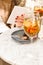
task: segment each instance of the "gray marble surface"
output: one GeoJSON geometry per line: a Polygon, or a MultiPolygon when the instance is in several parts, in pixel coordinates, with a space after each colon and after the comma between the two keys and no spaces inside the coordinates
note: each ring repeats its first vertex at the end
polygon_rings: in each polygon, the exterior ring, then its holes
{"type": "MultiPolygon", "coordinates": [[[[11,38],[11,33],[19,29],[17,28],[13,28],[15,29],[11,29],[7,31],[0,35],[0,57],[7,62],[13,65],[15,64],[18,65],[43,65],[43,40],[40,36],[42,36],[43,31],[41,31],[40,32],[39,37],[41,38],[36,41],[36,42],[28,44],[27,43],[25,44],[21,44],[21,41],[20,43],[16,41],[11,38]]],[[[42,28],[41,30],[43,29],[43,25],[42,28]]]]}

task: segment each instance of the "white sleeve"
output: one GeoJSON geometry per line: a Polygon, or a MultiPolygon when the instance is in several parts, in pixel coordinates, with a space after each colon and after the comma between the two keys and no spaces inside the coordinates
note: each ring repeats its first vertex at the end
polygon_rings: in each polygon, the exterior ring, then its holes
{"type": "Polygon", "coordinates": [[[9,29],[4,23],[2,18],[0,16],[0,33],[4,32],[9,29]]]}

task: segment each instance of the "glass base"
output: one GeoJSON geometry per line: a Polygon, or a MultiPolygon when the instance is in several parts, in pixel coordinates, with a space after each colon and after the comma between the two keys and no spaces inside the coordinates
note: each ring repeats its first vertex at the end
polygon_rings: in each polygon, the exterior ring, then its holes
{"type": "Polygon", "coordinates": [[[32,42],[38,39],[39,38],[38,35],[36,35],[32,37],[29,37],[31,42],[32,42]]]}

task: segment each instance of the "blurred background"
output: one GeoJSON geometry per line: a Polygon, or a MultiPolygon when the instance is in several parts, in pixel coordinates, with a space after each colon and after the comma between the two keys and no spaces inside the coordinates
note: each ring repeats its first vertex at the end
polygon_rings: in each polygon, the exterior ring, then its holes
{"type": "Polygon", "coordinates": [[[8,27],[12,27],[11,26],[10,24],[7,24],[7,21],[12,11],[14,6],[18,6],[25,7],[23,6],[27,7],[31,7],[34,8],[34,6],[43,6],[43,0],[0,0],[0,16],[3,20],[3,21],[8,27]]]}

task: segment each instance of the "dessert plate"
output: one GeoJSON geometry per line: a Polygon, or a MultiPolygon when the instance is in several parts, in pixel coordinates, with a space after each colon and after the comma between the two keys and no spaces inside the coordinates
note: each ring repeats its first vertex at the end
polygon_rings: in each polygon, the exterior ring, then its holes
{"type": "Polygon", "coordinates": [[[29,36],[28,38],[24,40],[23,37],[24,36],[26,36],[27,37],[24,33],[24,30],[16,30],[18,31],[14,31],[11,35],[12,38],[17,41],[22,42],[28,42],[29,44],[30,41],[29,36]]]}
{"type": "MultiPolygon", "coordinates": [[[[30,43],[32,42],[30,40],[29,37],[26,36],[24,32],[24,30],[16,30],[18,31],[14,31],[11,35],[12,38],[17,42],[17,41],[23,43],[27,43],[25,44],[30,43]],[[28,37],[27,38],[27,39],[24,40],[23,37],[24,36],[28,37]]],[[[33,42],[34,42],[38,39],[34,39],[33,42]]]]}

